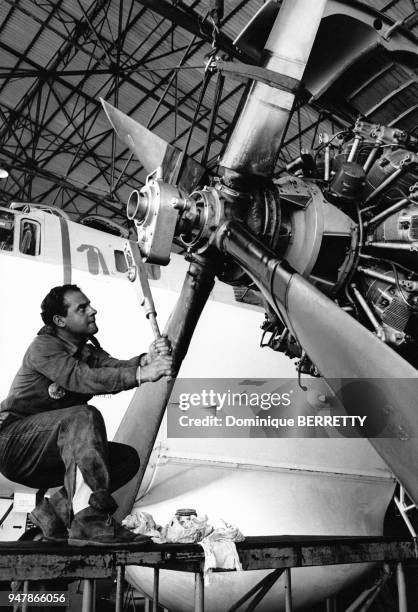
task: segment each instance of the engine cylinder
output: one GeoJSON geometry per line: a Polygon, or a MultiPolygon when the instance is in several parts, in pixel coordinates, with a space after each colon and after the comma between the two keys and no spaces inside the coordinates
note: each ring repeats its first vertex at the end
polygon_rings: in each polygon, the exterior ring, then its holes
{"type": "Polygon", "coordinates": [[[385,152],[373,165],[367,175],[367,179],[365,189],[365,196],[368,197],[387,179],[397,171],[403,167],[405,171],[397,177],[379,197],[379,203],[381,207],[393,204],[394,198],[399,200],[402,194],[408,193],[410,186],[418,181],[418,171],[416,167],[408,164],[412,154],[404,149],[396,149],[385,152]]]}

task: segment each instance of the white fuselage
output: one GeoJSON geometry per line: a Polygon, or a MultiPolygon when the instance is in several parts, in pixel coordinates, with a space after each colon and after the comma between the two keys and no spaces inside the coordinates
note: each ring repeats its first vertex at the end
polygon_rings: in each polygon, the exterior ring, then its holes
{"type": "MultiPolygon", "coordinates": [[[[168,438],[164,420],[138,496],[140,507],[153,515],[157,523],[165,524],[179,507],[192,507],[215,523],[218,517],[238,526],[245,535],[377,535],[382,533],[383,518],[394,488],[393,477],[366,439],[346,438],[332,431],[333,437],[297,437],[295,432],[286,431],[276,436],[232,438],[168,438]]],[[[145,351],[152,340],[151,329],[141,310],[134,286],[117,267],[126,240],[67,221],[50,214],[37,211],[26,214],[16,212],[13,250],[0,251],[0,279],[4,297],[0,303],[0,398],[5,396],[27,346],[40,327],[39,304],[52,286],[69,282],[79,284],[98,311],[99,338],[103,347],[115,357],[127,358],[145,351]],[[34,220],[39,230],[39,253],[34,255],[19,252],[23,218],[34,220]]],[[[180,373],[181,378],[239,379],[249,386],[253,380],[296,377],[294,365],[284,356],[259,346],[263,313],[259,308],[235,302],[232,288],[217,282],[210,300],[198,325],[180,373]]],[[[364,564],[295,570],[292,577],[295,608],[313,603],[344,587],[366,570],[364,564]]],[[[261,571],[214,575],[205,595],[205,610],[217,612],[227,609],[265,574],[261,571]]],[[[182,257],[174,255],[168,267],[159,269],[160,279],[150,281],[161,327],[167,319],[176,301],[188,265],[182,257]]],[[[160,603],[169,609],[184,612],[193,609],[193,575],[165,572],[161,579],[160,603]]],[[[94,403],[104,414],[110,440],[114,435],[133,392],[124,392],[115,396],[94,398],[94,403]]],[[[131,567],[128,578],[148,595],[152,594],[152,571],[131,567]]],[[[265,600],[260,610],[284,610],[283,588],[280,580],[265,600]]],[[[302,391],[295,405],[295,414],[305,411],[302,391]]],[[[8,493],[20,487],[5,482],[2,491],[8,493]]],[[[4,527],[2,539],[10,539],[11,529],[4,527]]]]}

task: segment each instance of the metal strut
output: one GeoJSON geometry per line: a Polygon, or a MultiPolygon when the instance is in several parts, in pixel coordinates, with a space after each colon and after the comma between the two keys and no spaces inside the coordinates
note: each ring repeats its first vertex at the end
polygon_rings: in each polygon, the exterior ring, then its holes
{"type": "Polygon", "coordinates": [[[404,487],[400,483],[400,488],[399,499],[396,495],[394,498],[395,503],[401,515],[411,534],[414,539],[415,545],[417,551],[417,534],[407,514],[408,512],[417,507],[410,499],[408,504],[407,499],[408,497],[404,487]]]}
{"type": "MultiPolygon", "coordinates": [[[[246,609],[246,612],[252,612],[265,596],[271,589],[278,579],[286,569],[280,568],[270,573],[260,581],[253,587],[231,607],[229,608],[227,612],[235,612],[245,603],[254,597],[246,609]]],[[[290,581],[289,586],[290,588],[290,581]]]]}

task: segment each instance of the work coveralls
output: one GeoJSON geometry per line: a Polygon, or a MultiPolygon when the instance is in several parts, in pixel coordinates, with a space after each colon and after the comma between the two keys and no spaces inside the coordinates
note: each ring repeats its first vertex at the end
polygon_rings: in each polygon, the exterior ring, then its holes
{"type": "Polygon", "coordinates": [[[116,490],[130,480],[139,469],[139,459],[135,449],[127,445],[108,441],[102,414],[88,402],[94,394],[113,394],[138,386],[136,375],[141,356],[137,356],[129,360],[118,360],[113,358],[101,348],[95,338],[81,346],[77,346],[56,336],[54,326],[45,326],[39,332],[27,350],[20,368],[13,382],[8,396],[0,405],[0,472],[10,480],[30,487],[46,489],[64,484],[61,494],[65,494],[68,525],[71,519],[71,501],[74,493],[76,468],[79,468],[85,481],[92,491],[89,502],[92,507],[112,513],[116,510],[116,504],[110,493],[116,490]]]}

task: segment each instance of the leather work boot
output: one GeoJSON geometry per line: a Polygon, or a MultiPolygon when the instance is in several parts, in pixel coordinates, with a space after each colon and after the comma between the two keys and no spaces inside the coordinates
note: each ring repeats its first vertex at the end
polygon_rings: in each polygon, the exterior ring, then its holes
{"type": "Polygon", "coordinates": [[[68,533],[66,527],[57,515],[47,499],[45,497],[41,502],[37,504],[33,511],[29,515],[30,519],[35,525],[41,529],[44,539],[55,542],[66,542],[68,538],[68,533]]]}
{"type": "Polygon", "coordinates": [[[122,526],[117,522],[106,512],[99,511],[89,506],[75,515],[70,527],[68,544],[77,546],[92,545],[124,544],[125,543],[152,543],[152,539],[147,536],[135,534],[122,526]]]}
{"type": "Polygon", "coordinates": [[[67,494],[65,488],[61,488],[54,493],[49,499],[49,503],[55,513],[66,527],[70,527],[69,526],[71,522],[70,513],[67,494]]]}

